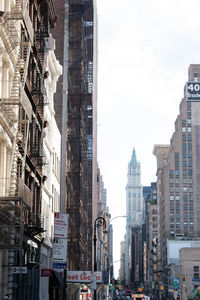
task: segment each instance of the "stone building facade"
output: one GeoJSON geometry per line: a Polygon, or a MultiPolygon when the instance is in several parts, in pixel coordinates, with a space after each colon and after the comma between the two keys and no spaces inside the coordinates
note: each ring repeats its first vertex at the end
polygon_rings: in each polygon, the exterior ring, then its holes
{"type": "Polygon", "coordinates": [[[171,138],[169,145],[155,145],[154,150],[154,154],[157,159],[157,183],[159,214],[159,259],[161,260],[160,269],[161,271],[167,263],[167,248],[166,244],[167,238],[184,238],[191,239],[200,237],[200,220],[199,216],[200,206],[200,194],[199,190],[200,170],[199,160],[200,154],[200,104],[197,92],[194,97],[189,94],[196,93],[195,89],[199,90],[200,76],[200,65],[190,65],[188,75],[188,81],[185,86],[184,93],[184,97],[180,104],[180,111],[175,122],[175,130],[171,138]]]}

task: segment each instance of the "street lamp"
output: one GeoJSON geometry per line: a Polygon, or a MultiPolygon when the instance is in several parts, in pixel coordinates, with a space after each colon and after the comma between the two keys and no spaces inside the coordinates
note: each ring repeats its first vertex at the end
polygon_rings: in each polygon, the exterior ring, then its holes
{"type": "Polygon", "coordinates": [[[114,272],[113,271],[114,268],[113,267],[113,251],[111,255],[111,252],[112,250],[110,248],[110,228],[111,222],[118,218],[127,218],[127,216],[125,215],[117,215],[119,216],[115,216],[108,221],[108,230],[109,234],[108,249],[108,266],[109,278],[111,277],[112,279],[113,275],[114,272]]]}
{"type": "MultiPolygon", "coordinates": [[[[97,270],[97,264],[96,249],[97,237],[96,232],[97,228],[102,226],[106,227],[106,221],[103,217],[99,217],[95,219],[94,226],[94,234],[93,238],[94,246],[94,272],[98,271],[97,270]]],[[[96,288],[95,286],[94,293],[94,300],[96,300],[96,288]]]]}
{"type": "MultiPolygon", "coordinates": [[[[168,273],[170,270],[170,277],[169,278],[168,277],[168,274],[167,276],[168,280],[169,279],[170,279],[170,283],[172,287],[173,283],[171,277],[172,279],[172,275],[174,279],[176,276],[174,268],[168,265],[167,264],[164,268],[164,269],[168,269],[168,273]],[[171,273],[171,272],[173,272],[173,276],[171,273]]],[[[169,282],[168,283],[169,285],[169,282]]]]}

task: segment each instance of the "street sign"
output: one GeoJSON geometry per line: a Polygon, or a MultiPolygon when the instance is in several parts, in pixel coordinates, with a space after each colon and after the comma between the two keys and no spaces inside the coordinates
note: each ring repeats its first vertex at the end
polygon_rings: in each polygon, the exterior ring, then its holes
{"type": "Polygon", "coordinates": [[[13,274],[26,274],[27,272],[27,267],[12,267],[11,270],[13,274]]]}
{"type": "Polygon", "coordinates": [[[67,238],[68,230],[68,215],[63,213],[55,212],[54,215],[54,237],[63,238],[67,238]]]}
{"type": "Polygon", "coordinates": [[[174,289],[178,289],[179,287],[179,279],[177,278],[172,278],[172,285],[174,289]]]}
{"type": "Polygon", "coordinates": [[[53,260],[52,267],[58,269],[66,269],[67,261],[67,245],[68,225],[68,214],[58,213],[60,212],[55,212],[54,215],[54,234],[53,253],[53,260]]]}
{"type": "Polygon", "coordinates": [[[187,92],[186,97],[187,95],[187,101],[200,101],[200,83],[198,82],[187,82],[187,92]]]}
{"type": "Polygon", "coordinates": [[[67,264],[65,263],[53,262],[52,267],[54,269],[62,269],[62,270],[66,269],[67,264]]]}
{"type": "Polygon", "coordinates": [[[54,238],[53,249],[53,262],[55,262],[66,263],[67,259],[67,239],[58,238],[54,238]]]}

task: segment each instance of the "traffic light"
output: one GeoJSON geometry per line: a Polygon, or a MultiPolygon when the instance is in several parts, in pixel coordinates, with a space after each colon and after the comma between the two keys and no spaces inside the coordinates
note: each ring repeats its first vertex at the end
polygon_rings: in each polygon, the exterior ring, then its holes
{"type": "Polygon", "coordinates": [[[113,280],[111,278],[110,282],[110,286],[113,286],[113,280]]]}

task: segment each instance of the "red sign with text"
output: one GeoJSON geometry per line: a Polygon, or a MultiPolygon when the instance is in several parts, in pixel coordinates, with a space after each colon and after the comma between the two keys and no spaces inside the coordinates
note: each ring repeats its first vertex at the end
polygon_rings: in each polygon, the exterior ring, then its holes
{"type": "Polygon", "coordinates": [[[52,269],[41,269],[41,277],[52,277],[53,272],[52,269]]]}

